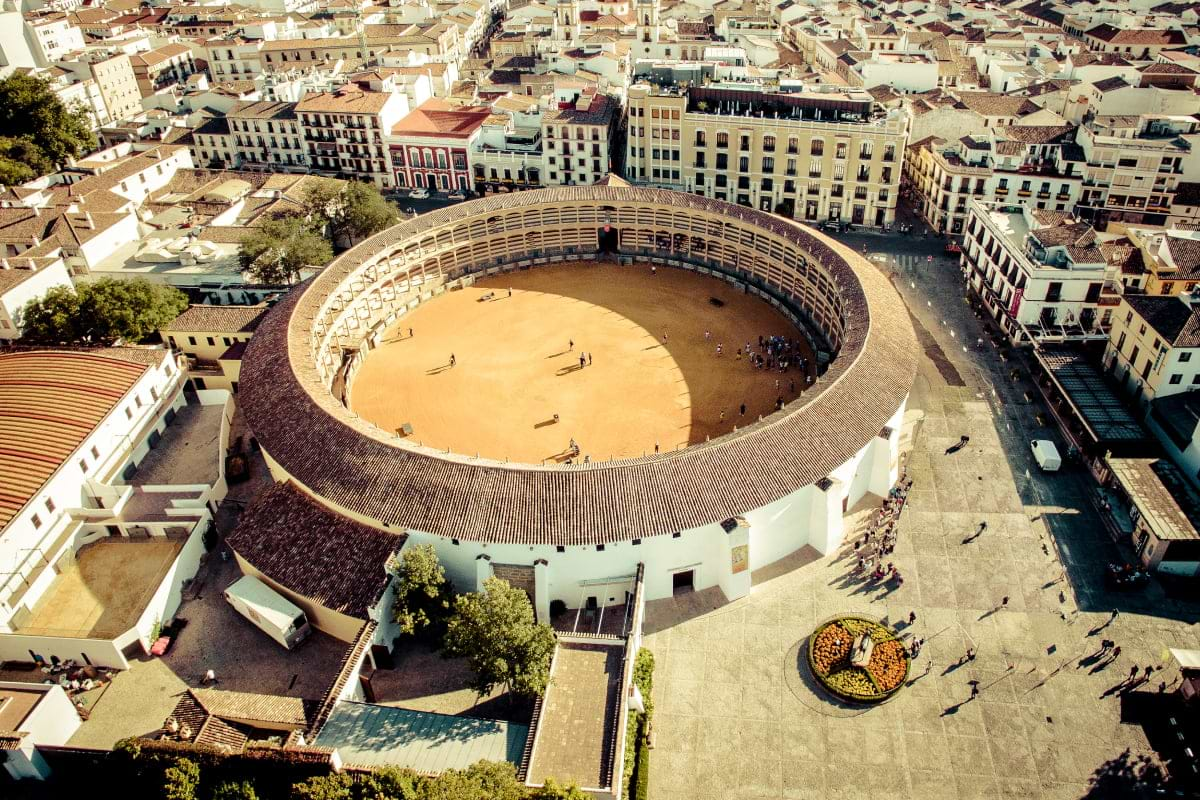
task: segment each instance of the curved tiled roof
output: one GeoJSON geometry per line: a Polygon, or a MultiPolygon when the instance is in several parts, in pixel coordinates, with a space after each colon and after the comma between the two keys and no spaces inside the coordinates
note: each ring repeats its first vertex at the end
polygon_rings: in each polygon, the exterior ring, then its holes
{"type": "Polygon", "coordinates": [[[905,400],[915,373],[918,346],[905,307],[885,276],[845,247],[788,219],[690,194],[614,186],[586,186],[539,190],[457,204],[387,229],[342,255],[306,285],[298,287],[263,319],[244,356],[238,398],[259,443],[278,466],[335,509],[378,522],[398,532],[413,529],[460,539],[504,543],[583,545],[659,535],[711,524],[756,509],[827,477],[876,437],[905,400]],[[670,453],[618,462],[544,466],[504,464],[415,447],[357,418],[326,390],[312,355],[312,327],[325,298],[382,250],[456,220],[546,205],[600,205],[616,201],[717,215],[785,237],[819,263],[838,285],[845,317],[842,347],[818,385],[781,411],[730,435],[670,453]]]}

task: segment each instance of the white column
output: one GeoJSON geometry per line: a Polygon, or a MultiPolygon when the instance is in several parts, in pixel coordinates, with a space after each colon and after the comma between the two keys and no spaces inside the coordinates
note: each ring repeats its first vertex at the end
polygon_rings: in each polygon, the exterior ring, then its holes
{"type": "Polygon", "coordinates": [[[493,571],[490,556],[482,554],[476,557],[476,584],[475,591],[479,592],[483,591],[485,581],[493,576],[493,571]]]}
{"type": "Polygon", "coordinates": [[[813,492],[810,544],[824,555],[836,550],[843,541],[843,517],[842,504],[846,489],[845,485],[840,481],[832,478],[828,478],[814,485],[813,492]]]}
{"type": "Polygon", "coordinates": [[[550,614],[549,607],[550,601],[548,584],[549,580],[549,569],[548,562],[544,559],[538,559],[534,564],[535,590],[535,608],[537,620],[546,624],[550,624],[550,614]]]}
{"type": "Polygon", "coordinates": [[[718,582],[727,599],[731,601],[749,594],[751,586],[749,524],[743,517],[736,517],[721,524],[724,534],[723,558],[718,567],[718,582]]]}

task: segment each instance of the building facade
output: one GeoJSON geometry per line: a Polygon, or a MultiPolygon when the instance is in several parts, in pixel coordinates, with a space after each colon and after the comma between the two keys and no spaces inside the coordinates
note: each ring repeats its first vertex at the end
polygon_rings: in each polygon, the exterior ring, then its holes
{"type": "Polygon", "coordinates": [[[894,223],[906,133],[902,121],[876,111],[871,96],[862,92],[777,94],[750,89],[704,88],[658,90],[641,83],[630,88],[625,175],[632,183],[689,192],[810,222],[829,220],[877,227],[894,223]]]}

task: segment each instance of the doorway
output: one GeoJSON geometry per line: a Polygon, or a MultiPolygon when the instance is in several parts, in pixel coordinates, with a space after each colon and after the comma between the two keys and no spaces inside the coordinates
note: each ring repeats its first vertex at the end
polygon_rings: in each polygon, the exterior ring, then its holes
{"type": "Polygon", "coordinates": [[[673,594],[679,594],[694,591],[694,570],[686,570],[673,573],[672,578],[672,584],[673,594]]]}

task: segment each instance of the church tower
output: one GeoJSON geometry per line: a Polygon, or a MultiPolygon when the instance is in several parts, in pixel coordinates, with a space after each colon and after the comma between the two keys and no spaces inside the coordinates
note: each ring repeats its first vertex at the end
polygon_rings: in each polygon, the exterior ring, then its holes
{"type": "Polygon", "coordinates": [[[642,44],[658,42],[659,8],[659,0],[636,0],[635,11],[637,22],[637,38],[642,44]]]}

